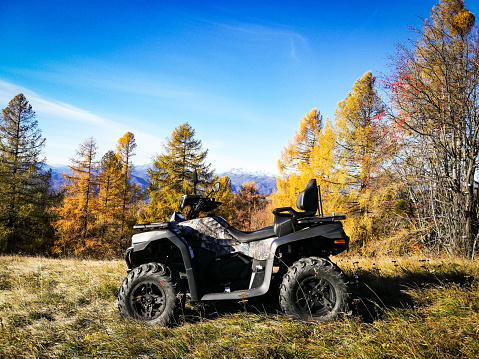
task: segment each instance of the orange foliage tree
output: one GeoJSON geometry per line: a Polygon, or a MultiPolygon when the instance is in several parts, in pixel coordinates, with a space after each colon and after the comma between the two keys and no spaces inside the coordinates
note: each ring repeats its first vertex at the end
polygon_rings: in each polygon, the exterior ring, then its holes
{"type": "Polygon", "coordinates": [[[127,132],[118,142],[116,151],[108,151],[99,162],[95,160],[97,147],[94,138],[87,139],[79,148],[76,159],[71,159],[70,174],[64,174],[67,181],[64,187],[64,199],[62,205],[54,209],[59,219],[54,223],[58,233],[55,250],[60,253],[101,257],[109,257],[121,254],[127,247],[132,225],[135,220],[141,199],[140,187],[131,180],[132,165],[131,158],[134,154],[135,145],[134,136],[131,132],[127,132]]]}
{"type": "Polygon", "coordinates": [[[98,231],[98,225],[95,210],[98,199],[97,195],[98,185],[97,179],[98,165],[95,159],[97,148],[96,142],[93,138],[89,138],[80,145],[77,151],[77,158],[71,160],[70,170],[72,174],[63,174],[67,181],[64,187],[64,199],[62,205],[55,209],[58,219],[54,225],[58,232],[58,238],[55,250],[59,253],[80,255],[86,253],[96,253],[98,249],[97,237],[98,231]]]}
{"type": "Polygon", "coordinates": [[[123,137],[118,140],[116,155],[120,164],[121,170],[118,174],[119,200],[118,214],[117,219],[119,223],[119,231],[117,234],[117,239],[119,243],[118,250],[125,250],[131,234],[131,229],[136,219],[136,215],[139,209],[139,205],[141,198],[141,190],[140,186],[131,180],[131,174],[133,169],[132,158],[135,154],[136,144],[133,133],[127,132],[123,137]]]}
{"type": "Polygon", "coordinates": [[[255,225],[255,216],[259,214],[264,209],[268,203],[264,196],[258,193],[258,188],[254,181],[249,181],[242,184],[238,193],[235,195],[234,202],[236,214],[232,224],[243,230],[247,230],[260,229],[252,227],[255,225]]]}

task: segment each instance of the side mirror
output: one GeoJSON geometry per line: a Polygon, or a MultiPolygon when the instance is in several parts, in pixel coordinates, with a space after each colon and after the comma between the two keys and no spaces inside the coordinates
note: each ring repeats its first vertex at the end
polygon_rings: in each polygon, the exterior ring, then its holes
{"type": "Polygon", "coordinates": [[[211,191],[207,194],[207,198],[208,197],[212,194],[219,191],[221,185],[220,182],[217,182],[212,186],[211,191]]]}

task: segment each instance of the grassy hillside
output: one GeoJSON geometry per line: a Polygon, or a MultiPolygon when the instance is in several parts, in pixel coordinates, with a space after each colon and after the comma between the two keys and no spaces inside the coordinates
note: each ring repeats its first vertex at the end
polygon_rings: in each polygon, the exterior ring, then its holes
{"type": "Polygon", "coordinates": [[[333,323],[311,325],[292,321],[281,315],[273,297],[240,303],[236,302],[199,304],[187,303],[182,323],[174,328],[153,327],[140,322],[125,321],[119,315],[116,305],[116,294],[125,274],[125,265],[120,261],[101,261],[0,256],[0,358],[30,357],[49,358],[100,357],[115,358],[308,358],[405,358],[479,358],[479,263],[457,259],[431,260],[415,258],[381,259],[369,260],[360,258],[340,257],[333,258],[353,280],[353,295],[352,314],[333,323]]]}

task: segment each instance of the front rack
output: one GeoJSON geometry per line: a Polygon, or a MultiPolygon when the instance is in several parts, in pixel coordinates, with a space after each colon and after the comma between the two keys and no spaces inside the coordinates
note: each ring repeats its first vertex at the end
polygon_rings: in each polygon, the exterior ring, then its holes
{"type": "Polygon", "coordinates": [[[147,229],[160,229],[169,228],[172,224],[168,222],[155,222],[157,223],[141,224],[135,224],[133,227],[133,229],[138,229],[142,230],[147,229]]]}

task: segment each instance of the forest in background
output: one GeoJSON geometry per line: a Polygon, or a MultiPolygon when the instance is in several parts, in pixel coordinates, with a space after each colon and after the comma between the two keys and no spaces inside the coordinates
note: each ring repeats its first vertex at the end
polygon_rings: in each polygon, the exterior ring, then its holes
{"type": "Polygon", "coordinates": [[[334,119],[324,119],[318,109],[313,109],[301,119],[298,129],[283,150],[278,162],[278,190],[266,199],[253,182],[246,182],[235,195],[228,177],[219,178],[207,160],[208,151],[195,136],[195,130],[186,122],[178,126],[167,139],[149,171],[149,186],[145,194],[131,178],[133,160],[136,146],[134,134],[128,132],[118,140],[115,148],[99,157],[93,136],[80,144],[70,164],[71,174],[65,174],[66,184],[59,193],[50,189],[51,172],[45,170],[42,152],[45,144],[32,107],[23,94],[17,95],[2,112],[0,121],[0,253],[68,255],[108,258],[120,256],[129,245],[133,223],[165,221],[177,209],[179,196],[193,191],[193,173],[197,172],[200,188],[207,190],[217,181],[222,184],[215,198],[224,204],[216,211],[233,225],[247,231],[273,224],[272,207],[292,206],[310,178],[316,178],[321,187],[324,212],[346,213],[345,230],[351,238],[351,248],[361,254],[367,255],[437,251],[473,258],[477,252],[479,233],[478,179],[477,170],[479,150],[479,37],[474,15],[466,9],[463,0],[441,0],[432,10],[420,29],[411,29],[416,37],[408,44],[398,46],[397,54],[390,59],[391,73],[378,79],[368,71],[358,79],[344,99],[338,104],[334,119]]]}

